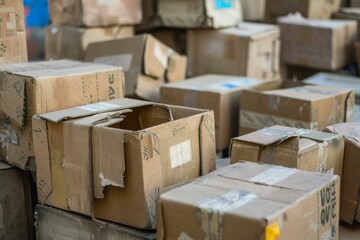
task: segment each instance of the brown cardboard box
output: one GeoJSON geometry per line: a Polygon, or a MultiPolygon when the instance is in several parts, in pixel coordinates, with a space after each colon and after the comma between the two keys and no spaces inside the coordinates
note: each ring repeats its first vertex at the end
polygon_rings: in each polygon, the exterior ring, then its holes
{"type": "Polygon", "coordinates": [[[340,182],[339,177],[335,175],[319,174],[276,166],[244,162],[240,162],[220,169],[215,172],[186,185],[165,193],[160,196],[158,204],[158,239],[221,239],[225,240],[240,239],[252,240],[265,239],[295,239],[299,240],[320,239],[338,239],[340,182]]]}
{"type": "Polygon", "coordinates": [[[156,232],[153,230],[140,230],[122,225],[99,221],[80,215],[57,209],[52,207],[37,205],[35,211],[36,224],[35,222],[37,239],[65,239],[63,240],[79,239],[83,240],[88,239],[101,239],[106,240],[115,239],[138,240],[156,240],[156,232]]]}
{"type": "Polygon", "coordinates": [[[45,31],[45,59],[63,59],[84,60],[85,54],[87,48],[90,43],[99,42],[130,37],[134,36],[134,28],[131,26],[118,26],[99,28],[82,28],[67,26],[48,26],[45,31]]]}
{"type": "Polygon", "coordinates": [[[249,133],[253,131],[272,126],[277,125],[315,130],[320,130],[332,124],[348,121],[352,121],[354,110],[355,94],[353,90],[348,89],[344,89],[326,86],[304,86],[298,87],[261,92],[257,91],[243,90],[240,102],[240,135],[249,133]]]}
{"type": "Polygon", "coordinates": [[[29,158],[34,156],[33,152],[31,122],[33,115],[99,101],[123,97],[124,93],[124,75],[120,68],[97,64],[63,60],[58,61],[38,62],[20,64],[0,65],[0,77],[2,81],[0,88],[0,107],[2,115],[0,122],[1,155],[2,159],[16,166],[24,169],[28,167],[29,163],[29,158]]]}
{"type": "Polygon", "coordinates": [[[132,99],[117,99],[51,113],[43,114],[33,119],[34,146],[37,163],[37,181],[39,202],[71,211],[139,228],[155,228],[155,202],[160,192],[167,188],[177,184],[191,180],[201,175],[206,174],[215,169],[215,141],[214,116],[210,111],[156,104],[132,99]]]}
{"type": "Polygon", "coordinates": [[[50,0],[49,5],[52,20],[52,24],[57,25],[71,25],[80,26],[84,25],[88,27],[94,27],[116,25],[132,25],[140,23],[142,19],[142,11],[141,0],[75,0],[50,0]]]}
{"type": "Polygon", "coordinates": [[[243,19],[246,21],[263,21],[265,16],[265,7],[266,1],[264,0],[240,0],[242,11],[243,19]]]}
{"type": "Polygon", "coordinates": [[[334,0],[330,1],[326,0],[266,0],[266,9],[265,11],[266,21],[270,23],[276,23],[278,18],[289,14],[298,12],[307,18],[314,19],[330,19],[333,13],[339,9],[341,0],[334,0]]]}
{"type": "Polygon", "coordinates": [[[19,0],[13,0],[9,1],[0,1],[0,7],[2,10],[0,13],[0,20],[1,18],[0,27],[0,64],[8,63],[12,63],[27,62],[27,56],[26,39],[24,21],[24,16],[23,1],[19,0]]]}
{"type": "Polygon", "coordinates": [[[360,38],[360,9],[358,8],[342,8],[337,12],[335,13],[333,17],[336,19],[353,20],[357,21],[357,28],[358,26],[357,35],[357,39],[359,42],[360,38]]]}
{"type": "Polygon", "coordinates": [[[331,174],[335,174],[341,177],[343,166],[344,142],[342,136],[335,134],[327,133],[316,131],[279,126],[272,127],[263,129],[243,136],[232,139],[230,147],[231,162],[235,163],[242,159],[249,161],[276,165],[308,171],[331,174]]]}
{"type": "Polygon", "coordinates": [[[354,46],[357,36],[357,25],[356,21],[335,20],[313,20],[305,19],[297,15],[280,18],[281,38],[281,61],[287,64],[331,71],[340,69],[346,65],[354,62],[354,58],[353,54],[354,50],[354,46]]]}
{"type": "Polygon", "coordinates": [[[203,0],[158,0],[158,14],[162,26],[170,27],[191,28],[212,28],[235,27],[242,19],[240,2],[237,0],[217,0],[213,1],[203,0]]]}
{"type": "Polygon", "coordinates": [[[272,81],[267,81],[234,76],[218,75],[203,75],[203,76],[192,78],[181,82],[163,85],[160,90],[161,102],[165,103],[202,109],[210,109],[214,111],[215,115],[216,143],[217,149],[218,151],[228,149],[230,140],[232,137],[237,136],[238,131],[239,113],[239,106],[241,91],[244,89],[260,89],[265,86],[272,83],[272,81]]]}
{"type": "Polygon", "coordinates": [[[30,191],[29,175],[22,171],[0,161],[0,179],[1,183],[0,190],[0,195],[1,209],[0,216],[1,220],[0,229],[0,235],[4,239],[22,239],[27,240],[34,239],[33,218],[32,202],[30,191]]]}
{"type": "Polygon", "coordinates": [[[193,76],[211,73],[217,74],[236,75],[254,78],[272,80],[279,79],[279,59],[280,51],[279,40],[279,27],[271,25],[252,23],[242,23],[238,28],[234,28],[219,30],[194,30],[188,32],[188,39],[189,75],[193,76]]]}
{"type": "Polygon", "coordinates": [[[159,101],[159,88],[163,83],[180,81],[185,79],[187,61],[186,57],[180,55],[170,48],[150,35],[146,34],[129,38],[104,42],[94,43],[89,45],[85,58],[86,61],[92,61],[122,67],[125,73],[126,84],[125,85],[125,94],[129,97],[138,97],[149,100],[155,101],[159,101]]]}
{"type": "Polygon", "coordinates": [[[360,123],[341,123],[328,127],[324,130],[326,131],[338,134],[344,136],[345,142],[345,149],[343,170],[341,190],[341,198],[340,215],[340,219],[345,222],[352,224],[354,220],[360,222],[360,204],[359,200],[360,186],[360,131],[360,123]]]}

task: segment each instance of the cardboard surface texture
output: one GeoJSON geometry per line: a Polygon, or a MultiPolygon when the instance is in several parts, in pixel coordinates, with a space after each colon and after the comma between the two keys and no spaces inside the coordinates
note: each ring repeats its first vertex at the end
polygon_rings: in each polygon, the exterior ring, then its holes
{"type": "Polygon", "coordinates": [[[0,74],[2,81],[0,88],[0,106],[2,117],[0,122],[1,136],[1,155],[2,159],[16,166],[24,169],[27,167],[29,159],[34,156],[33,150],[31,120],[34,114],[39,114],[95,102],[122,97],[124,96],[124,75],[120,68],[97,64],[65,60],[57,60],[59,61],[37,62],[21,64],[0,65],[0,74]]]}
{"type": "Polygon", "coordinates": [[[118,26],[99,28],[83,28],[67,26],[53,26],[53,25],[46,28],[45,33],[45,59],[63,59],[84,60],[86,51],[89,44],[92,43],[131,37],[134,35],[134,28],[131,26],[118,26]]]}
{"type": "Polygon", "coordinates": [[[280,75],[279,70],[280,47],[279,40],[279,28],[274,25],[251,23],[241,23],[238,28],[233,28],[218,30],[193,30],[188,32],[188,40],[187,42],[189,62],[189,75],[194,76],[211,73],[218,74],[235,75],[261,79],[274,80],[279,79],[280,75]]]}
{"type": "Polygon", "coordinates": [[[266,239],[297,239],[301,240],[314,239],[338,239],[340,182],[338,176],[323,174],[319,174],[276,166],[244,162],[241,162],[222,168],[213,173],[199,179],[191,183],[165,193],[160,196],[158,204],[158,239],[245,239],[249,240],[266,239]]]}
{"type": "Polygon", "coordinates": [[[127,97],[139,97],[143,99],[154,101],[159,101],[159,86],[167,82],[173,82],[180,81],[185,79],[187,60],[185,56],[180,55],[170,48],[150,35],[146,34],[129,38],[111,41],[90,44],[86,55],[85,60],[117,66],[121,66],[124,70],[126,83],[125,86],[125,93],[127,97]]]}
{"type": "Polygon", "coordinates": [[[0,23],[0,64],[9,63],[16,63],[27,62],[27,53],[26,40],[24,18],[24,14],[23,1],[19,0],[13,0],[11,1],[1,1],[0,6],[1,10],[0,15],[1,22],[0,23]]]}
{"type": "Polygon", "coordinates": [[[110,222],[97,221],[91,218],[46,206],[37,205],[35,210],[36,224],[36,231],[37,239],[57,239],[70,240],[77,239],[81,240],[94,239],[102,239],[106,240],[115,239],[140,240],[156,240],[156,235],[155,231],[148,231],[140,230],[122,225],[109,223],[110,222]]]}
{"type": "Polygon", "coordinates": [[[94,27],[116,25],[133,25],[141,22],[142,18],[142,11],[141,0],[79,0],[75,1],[71,0],[50,0],[49,4],[52,23],[55,25],[71,25],[80,26],[84,25],[88,27],[94,27]]]}
{"type": "Polygon", "coordinates": [[[237,135],[238,131],[239,113],[239,106],[241,91],[244,89],[260,89],[272,83],[272,81],[266,81],[235,76],[217,75],[202,75],[204,76],[195,77],[182,82],[167,84],[163,85],[160,90],[161,100],[164,103],[197,108],[202,109],[210,109],[214,111],[215,117],[216,141],[217,149],[218,151],[227,149],[231,138],[237,135]]]}
{"type": "Polygon", "coordinates": [[[281,31],[281,61],[287,64],[312,68],[322,70],[334,71],[342,68],[346,65],[354,62],[354,45],[357,38],[357,21],[335,20],[312,20],[306,19],[298,15],[293,15],[291,16],[283,17],[279,20],[281,31]]]}
{"type": "Polygon", "coordinates": [[[345,149],[343,170],[341,190],[341,196],[340,219],[343,221],[351,224],[355,221],[360,222],[360,204],[359,200],[360,180],[360,143],[360,135],[359,131],[360,127],[360,123],[340,123],[328,127],[324,130],[344,136],[345,142],[345,149]]]}
{"type": "Polygon", "coordinates": [[[159,18],[162,26],[170,27],[189,28],[214,28],[235,27],[242,19],[240,2],[236,0],[165,0],[158,0],[158,4],[157,9],[159,18]]]}
{"type": "Polygon", "coordinates": [[[266,21],[270,23],[276,23],[278,18],[289,14],[298,12],[302,15],[307,18],[314,19],[330,19],[333,13],[337,12],[340,6],[341,0],[334,0],[330,1],[326,0],[266,0],[266,14],[265,12],[266,21]]]}
{"type": "Polygon", "coordinates": [[[315,130],[321,130],[329,125],[341,122],[352,121],[354,113],[355,95],[354,90],[325,86],[301,86],[262,92],[246,90],[242,92],[240,103],[240,135],[271,126],[276,125],[301,128],[315,130]]]}
{"type": "Polygon", "coordinates": [[[243,18],[246,21],[263,21],[265,16],[265,7],[266,1],[264,0],[240,0],[242,10],[243,18]]]}
{"type": "Polygon", "coordinates": [[[344,141],[341,135],[326,133],[304,129],[299,129],[280,126],[273,126],[273,127],[262,129],[258,131],[232,139],[230,148],[231,162],[235,163],[242,159],[246,159],[247,161],[270,164],[303,170],[322,173],[335,174],[341,177],[343,167],[344,141]]]}
{"type": "Polygon", "coordinates": [[[110,101],[87,105],[75,108],[36,116],[33,120],[35,154],[37,161],[37,182],[39,202],[71,211],[143,229],[155,228],[155,202],[160,192],[167,188],[177,184],[191,180],[201,175],[206,174],[215,169],[215,140],[214,117],[210,111],[156,104],[132,99],[116,99],[110,101]]]}

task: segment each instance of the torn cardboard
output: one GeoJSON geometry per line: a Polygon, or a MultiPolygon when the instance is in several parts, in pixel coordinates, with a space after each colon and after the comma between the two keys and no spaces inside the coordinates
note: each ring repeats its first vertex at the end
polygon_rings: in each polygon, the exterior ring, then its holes
{"type": "Polygon", "coordinates": [[[63,60],[58,61],[40,62],[5,65],[0,66],[0,76],[2,80],[0,87],[1,96],[0,99],[0,108],[3,116],[0,124],[1,154],[3,160],[23,169],[27,167],[29,158],[34,157],[32,142],[31,120],[34,114],[38,114],[94,102],[121,97],[124,95],[124,78],[122,70],[120,68],[97,64],[63,60]]]}
{"type": "Polygon", "coordinates": [[[233,28],[218,30],[193,30],[188,32],[188,38],[187,42],[189,62],[189,75],[194,76],[206,74],[219,74],[245,76],[251,78],[271,80],[276,80],[280,78],[279,63],[280,59],[279,30],[278,26],[265,24],[251,23],[242,23],[237,28],[233,28]]]}
{"type": "Polygon", "coordinates": [[[37,161],[37,182],[39,202],[63,209],[126,225],[144,229],[155,229],[155,202],[160,192],[165,189],[208,173],[215,169],[215,134],[213,113],[205,110],[201,110],[157,104],[131,99],[116,99],[51,113],[42,114],[35,117],[33,121],[34,149],[37,161]]]}
{"type": "Polygon", "coordinates": [[[220,169],[215,172],[186,185],[165,193],[160,196],[158,203],[158,216],[159,222],[157,231],[158,239],[220,239],[224,240],[237,239],[255,240],[262,239],[338,239],[340,182],[338,176],[333,175],[319,174],[276,166],[246,162],[241,162],[220,169]]]}

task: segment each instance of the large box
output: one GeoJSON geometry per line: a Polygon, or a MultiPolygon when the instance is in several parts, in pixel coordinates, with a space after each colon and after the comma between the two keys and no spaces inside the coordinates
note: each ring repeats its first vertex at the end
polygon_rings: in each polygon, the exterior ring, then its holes
{"type": "Polygon", "coordinates": [[[335,71],[340,69],[346,65],[354,62],[354,45],[357,38],[357,25],[356,21],[337,20],[310,20],[297,15],[280,18],[279,20],[281,31],[281,61],[287,64],[312,68],[323,70],[335,71]]]}
{"type": "Polygon", "coordinates": [[[240,135],[244,134],[267,127],[278,125],[301,128],[315,130],[321,130],[327,126],[341,122],[352,121],[354,113],[355,94],[353,90],[326,86],[303,86],[299,87],[295,87],[262,92],[246,90],[242,92],[240,103],[240,135]]]}
{"type": "Polygon", "coordinates": [[[266,1],[264,0],[240,0],[242,10],[243,18],[246,21],[263,21],[265,16],[265,7],[266,1]]]}
{"type": "Polygon", "coordinates": [[[237,136],[238,130],[240,97],[242,89],[255,89],[260,90],[273,82],[271,81],[267,81],[233,76],[217,75],[205,75],[193,78],[181,82],[163,85],[160,90],[161,102],[165,103],[202,109],[210,109],[214,111],[215,115],[216,145],[218,151],[228,149],[230,140],[233,137],[237,136]]]}
{"type": "Polygon", "coordinates": [[[52,207],[37,205],[35,211],[36,225],[36,233],[37,239],[57,239],[70,240],[77,239],[81,240],[94,239],[102,239],[106,240],[115,239],[140,240],[156,240],[156,232],[153,230],[146,231],[133,228],[122,225],[109,223],[110,222],[97,221],[91,218],[61,210],[52,207]]]}
{"type": "Polygon", "coordinates": [[[278,18],[289,14],[298,12],[307,18],[314,19],[330,19],[333,13],[334,13],[339,9],[341,1],[339,0],[330,0],[332,1],[324,0],[266,0],[266,9],[265,11],[266,21],[270,23],[276,23],[278,18]]]}
{"type": "Polygon", "coordinates": [[[99,28],[84,28],[68,26],[48,26],[45,31],[45,59],[63,59],[84,60],[87,48],[90,43],[99,42],[130,37],[134,36],[134,28],[131,26],[118,26],[99,28]]]}
{"type": "Polygon", "coordinates": [[[335,125],[327,127],[326,131],[342,135],[345,140],[345,149],[343,170],[341,190],[341,198],[340,215],[340,219],[345,222],[352,224],[354,220],[355,221],[360,222],[360,164],[360,130],[360,123],[340,123],[335,125]]]}
{"type": "Polygon", "coordinates": [[[34,239],[33,214],[32,202],[30,190],[30,175],[22,171],[0,161],[0,179],[1,183],[0,192],[0,197],[1,207],[0,218],[2,219],[0,227],[0,236],[4,239],[20,239],[29,240],[34,239]]]}
{"type": "Polygon", "coordinates": [[[211,111],[157,104],[131,99],[117,99],[110,101],[87,105],[71,109],[39,115],[33,119],[34,139],[34,144],[37,168],[37,182],[39,202],[71,211],[143,229],[150,228],[155,228],[155,215],[156,211],[155,202],[160,192],[169,187],[194,179],[200,175],[204,175],[215,169],[215,140],[214,117],[211,111]]]}
{"type": "Polygon", "coordinates": [[[142,11],[141,0],[75,0],[77,1],[69,0],[50,0],[49,4],[52,24],[57,25],[69,25],[93,27],[116,25],[134,25],[140,23],[142,19],[142,11]]]}
{"type": "Polygon", "coordinates": [[[158,4],[157,9],[159,18],[162,26],[170,27],[191,28],[212,28],[235,27],[242,19],[240,2],[237,0],[158,0],[158,4]]]}
{"type": "Polygon", "coordinates": [[[33,150],[31,122],[33,115],[100,101],[122,97],[124,96],[124,75],[120,68],[98,64],[76,62],[78,61],[58,60],[59,61],[38,62],[19,64],[0,65],[0,78],[2,79],[0,87],[1,94],[0,99],[1,121],[0,119],[1,139],[1,158],[6,161],[14,165],[24,169],[33,164],[28,160],[34,156],[33,150]]]}
{"type": "Polygon", "coordinates": [[[338,239],[339,212],[340,198],[339,176],[314,173],[276,166],[246,162],[241,162],[220,169],[215,172],[186,185],[160,195],[158,207],[158,239],[221,239],[225,240],[240,239],[252,240],[265,239],[297,239],[301,240],[316,239],[338,239]]]}
{"type": "Polygon", "coordinates": [[[242,23],[238,28],[234,28],[219,30],[193,30],[188,32],[188,42],[187,42],[189,62],[189,76],[208,74],[208,73],[245,76],[253,78],[273,80],[279,78],[279,61],[280,56],[279,35],[279,27],[271,25],[252,23],[242,23]]]}
{"type": "Polygon", "coordinates": [[[8,63],[12,63],[27,62],[27,55],[26,38],[24,20],[24,16],[23,1],[19,0],[12,0],[10,1],[0,1],[0,6],[1,10],[0,15],[0,64],[8,63]]]}
{"type": "Polygon", "coordinates": [[[322,173],[335,174],[341,177],[343,166],[344,142],[342,136],[335,134],[327,133],[316,131],[279,126],[273,126],[273,127],[262,129],[246,135],[232,139],[230,147],[231,163],[235,163],[241,160],[277,165],[292,168],[296,168],[302,170],[322,173]]]}
{"type": "Polygon", "coordinates": [[[187,58],[178,54],[172,49],[156,39],[152,35],[144,34],[130,38],[90,44],[84,60],[117,66],[121,66],[125,73],[125,93],[127,97],[139,97],[143,99],[159,102],[159,88],[163,83],[180,81],[185,79],[186,72],[187,58]]]}

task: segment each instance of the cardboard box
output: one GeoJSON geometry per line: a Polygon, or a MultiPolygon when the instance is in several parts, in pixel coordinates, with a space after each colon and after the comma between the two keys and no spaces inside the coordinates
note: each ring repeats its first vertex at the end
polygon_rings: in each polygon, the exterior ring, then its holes
{"type": "Polygon", "coordinates": [[[276,165],[308,171],[331,174],[335,174],[341,177],[343,168],[344,140],[340,135],[316,131],[279,126],[272,127],[263,129],[243,136],[232,139],[230,147],[231,163],[235,163],[243,159],[248,161],[276,165]]]}
{"type": "Polygon", "coordinates": [[[340,6],[341,1],[339,0],[327,1],[329,0],[267,0],[266,3],[265,18],[267,22],[272,23],[277,23],[278,18],[289,14],[298,12],[302,15],[307,18],[314,19],[330,19],[333,13],[337,12],[340,6]]]}
{"type": "Polygon", "coordinates": [[[247,21],[263,21],[265,17],[265,4],[266,4],[265,0],[240,0],[242,11],[242,15],[244,20],[247,21]]]}
{"type": "Polygon", "coordinates": [[[215,172],[188,184],[161,195],[158,203],[158,239],[221,239],[225,240],[236,239],[256,240],[261,239],[338,239],[340,182],[339,177],[335,175],[319,174],[276,166],[244,162],[240,162],[220,169],[215,172]]]}
{"type": "Polygon", "coordinates": [[[256,130],[275,125],[278,125],[315,130],[320,130],[332,124],[348,121],[352,121],[354,113],[355,92],[349,89],[344,89],[326,86],[304,86],[261,92],[257,91],[243,90],[240,102],[240,135],[246,134],[256,130]]]}
{"type": "Polygon", "coordinates": [[[253,23],[242,23],[238,28],[234,28],[218,30],[194,30],[188,32],[188,40],[187,44],[188,48],[189,66],[189,76],[201,75],[210,73],[217,74],[236,75],[254,78],[272,80],[279,79],[279,60],[280,56],[279,35],[279,30],[278,26],[253,23]]]}
{"type": "Polygon", "coordinates": [[[134,36],[134,28],[131,26],[118,26],[99,28],[82,28],[67,26],[48,26],[45,31],[45,49],[46,59],[63,59],[84,60],[87,48],[90,43],[99,42],[130,37],[134,36]]]}
{"type": "Polygon", "coordinates": [[[357,24],[355,21],[335,20],[313,20],[305,19],[297,15],[285,17],[279,19],[281,31],[281,61],[287,64],[312,68],[323,70],[335,71],[340,69],[346,65],[354,62],[354,46],[357,36],[357,24]]]}
{"type": "Polygon", "coordinates": [[[216,75],[205,75],[193,78],[181,82],[163,85],[160,90],[161,102],[169,104],[191,107],[202,109],[210,109],[214,111],[215,115],[216,145],[218,151],[228,149],[230,140],[233,137],[237,136],[238,130],[240,97],[242,89],[261,89],[267,85],[272,83],[272,81],[267,81],[234,76],[216,75]]]}
{"type": "Polygon", "coordinates": [[[2,159],[13,165],[24,169],[29,166],[29,159],[34,156],[32,141],[32,133],[31,122],[33,115],[100,101],[122,97],[124,96],[124,75],[120,68],[97,64],[63,60],[58,61],[38,62],[20,64],[0,65],[0,77],[2,81],[0,88],[0,107],[1,113],[0,122],[1,150],[0,152],[2,159]]]}
{"type": "Polygon", "coordinates": [[[95,27],[115,25],[134,25],[140,23],[142,19],[142,11],[141,0],[85,0],[71,1],[61,0],[63,1],[55,0],[50,0],[49,4],[52,24],[57,25],[71,25],[78,26],[95,27]]]}
{"type": "Polygon", "coordinates": [[[0,215],[1,219],[0,236],[5,239],[21,239],[28,240],[35,239],[34,236],[33,215],[32,202],[30,190],[30,176],[26,173],[0,161],[0,182],[1,180],[0,194],[1,210],[0,215]]]}
{"type": "Polygon", "coordinates": [[[320,72],[310,77],[303,80],[304,83],[322,86],[329,86],[345,88],[349,89],[353,89],[355,92],[355,102],[356,104],[360,104],[360,78],[357,77],[341,75],[337,74],[320,72]]]}
{"type": "Polygon", "coordinates": [[[159,88],[163,83],[180,81],[185,79],[187,60],[186,56],[181,56],[172,49],[167,46],[150,35],[146,34],[129,38],[111,41],[90,44],[84,60],[117,66],[121,66],[124,70],[126,82],[125,87],[125,93],[127,97],[137,97],[148,100],[159,101],[159,88]]]}
{"type": "Polygon", "coordinates": [[[357,39],[359,42],[360,38],[360,9],[358,8],[342,8],[332,16],[336,19],[352,20],[357,21],[357,28],[358,26],[357,35],[357,39]]]}
{"type": "Polygon", "coordinates": [[[201,110],[157,104],[131,99],[118,99],[110,101],[87,105],[71,109],[39,115],[33,119],[34,139],[34,145],[37,164],[37,182],[39,202],[59,208],[143,229],[155,229],[155,202],[160,192],[167,188],[193,179],[201,175],[206,174],[215,169],[215,136],[213,112],[201,110]]]}
{"type": "Polygon", "coordinates": [[[359,199],[360,187],[360,143],[360,133],[359,131],[360,127],[360,123],[341,123],[328,127],[324,130],[326,131],[338,134],[344,136],[345,142],[345,149],[343,170],[341,190],[341,198],[340,215],[340,219],[345,222],[352,224],[354,220],[355,221],[360,222],[360,203],[359,199]]]}
{"type": "Polygon", "coordinates": [[[189,28],[214,28],[235,27],[242,19],[240,2],[237,0],[216,0],[212,1],[204,0],[158,0],[158,7],[157,9],[160,20],[162,26],[170,27],[189,28]]]}
{"type": "Polygon", "coordinates": [[[109,222],[97,221],[91,218],[50,207],[47,206],[37,205],[35,211],[36,224],[35,222],[37,239],[111,239],[120,239],[143,240],[156,240],[156,232],[152,230],[145,231],[117,224],[113,224],[109,222]]]}
{"type": "Polygon", "coordinates": [[[0,7],[2,10],[0,13],[0,20],[1,18],[0,27],[0,64],[11,63],[27,62],[27,53],[26,40],[24,20],[24,16],[23,1],[19,0],[13,0],[11,1],[0,1],[0,7]]]}

